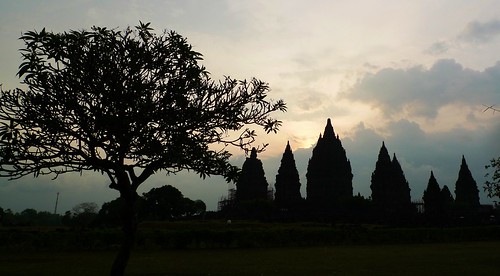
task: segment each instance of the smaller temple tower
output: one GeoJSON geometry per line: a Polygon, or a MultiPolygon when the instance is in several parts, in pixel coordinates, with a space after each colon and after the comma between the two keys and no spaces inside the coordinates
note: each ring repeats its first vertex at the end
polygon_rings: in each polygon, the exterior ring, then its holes
{"type": "Polygon", "coordinates": [[[246,159],[243,165],[241,173],[236,184],[236,202],[248,201],[257,200],[264,200],[268,199],[268,183],[265,177],[265,174],[261,160],[257,158],[257,151],[254,147],[251,152],[250,157],[246,159]]]}
{"type": "Polygon", "coordinates": [[[299,174],[296,165],[293,153],[290,145],[287,141],[287,145],[283,154],[280,167],[276,176],[275,190],[275,202],[278,208],[281,209],[290,210],[297,209],[302,201],[302,198],[300,192],[301,182],[300,184],[299,174]]]}
{"type": "Polygon", "coordinates": [[[455,193],[455,207],[459,214],[460,215],[474,215],[475,212],[477,212],[480,206],[479,193],[476,182],[473,177],[469,169],[464,156],[462,156],[462,160],[457,181],[456,180],[455,193]]]}
{"type": "Polygon", "coordinates": [[[384,142],[383,142],[379,153],[374,172],[372,174],[370,187],[372,191],[372,200],[375,206],[381,214],[386,217],[391,216],[402,216],[408,214],[412,211],[411,203],[410,188],[400,164],[395,153],[391,161],[390,156],[384,142]]]}

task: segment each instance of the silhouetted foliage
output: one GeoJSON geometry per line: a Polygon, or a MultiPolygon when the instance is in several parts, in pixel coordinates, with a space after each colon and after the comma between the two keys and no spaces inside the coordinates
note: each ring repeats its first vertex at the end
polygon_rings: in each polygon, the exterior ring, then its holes
{"type": "MultiPolygon", "coordinates": [[[[489,180],[488,179],[485,183],[484,190],[490,198],[499,197],[500,199],[500,157],[498,157],[490,160],[490,164],[485,166],[486,169],[494,169],[493,174],[492,176],[491,174],[491,181],[489,180]]],[[[500,110],[493,105],[483,105],[487,108],[482,112],[491,111],[494,113],[496,112],[500,112],[500,110]]],[[[486,173],[486,177],[490,177],[490,173],[486,173]]]]}
{"type": "Polygon", "coordinates": [[[380,215],[388,219],[401,219],[411,213],[412,209],[411,205],[410,188],[400,164],[395,154],[393,155],[393,159],[391,160],[387,149],[384,142],[383,143],[379,152],[374,172],[372,174],[370,187],[372,191],[372,200],[380,215]]]}
{"type": "Polygon", "coordinates": [[[24,210],[18,213],[14,213],[9,209],[4,210],[0,207],[0,225],[9,226],[56,226],[61,224],[61,216],[45,211],[38,211],[34,209],[30,208],[24,210]]]}
{"type": "Polygon", "coordinates": [[[14,219],[14,214],[11,209],[6,209],[2,211],[2,217],[1,224],[5,226],[9,226],[15,224],[13,223],[14,219]]]}
{"type": "Polygon", "coordinates": [[[328,119],[324,131],[323,136],[320,135],[317,143],[313,150],[312,155],[308,164],[306,178],[307,176],[307,202],[315,212],[321,216],[326,216],[331,215],[337,205],[343,202],[348,201],[352,198],[352,181],[353,175],[351,169],[350,161],[347,159],[345,151],[338,136],[336,136],[330,119],[328,119]]]}
{"type": "Polygon", "coordinates": [[[455,188],[455,206],[458,212],[462,215],[473,216],[475,212],[477,212],[480,206],[479,195],[479,191],[476,182],[473,177],[469,169],[464,156],[462,156],[462,160],[458,177],[455,188]]]}
{"type": "Polygon", "coordinates": [[[23,61],[17,74],[28,88],[0,92],[0,176],[19,178],[31,174],[35,176],[50,174],[57,176],[64,173],[90,170],[99,172],[109,177],[111,188],[117,190],[124,201],[124,242],[112,269],[111,275],[123,275],[135,237],[137,222],[136,218],[137,188],[155,172],[164,171],[168,174],[188,169],[204,177],[208,175],[222,175],[229,181],[238,176],[238,168],[227,161],[231,155],[225,147],[231,145],[247,149],[255,139],[256,131],[244,127],[253,125],[260,126],[267,132],[276,132],[281,122],[270,117],[270,112],[287,110],[282,99],[272,103],[266,99],[270,87],[260,80],[238,81],[228,77],[219,82],[211,80],[205,68],[197,63],[203,58],[201,54],[193,50],[184,37],[172,31],[155,34],[149,24],[140,23],[137,27],[120,30],[97,27],[85,30],[54,33],[44,30],[26,32],[21,36],[26,46],[21,50],[23,61]],[[214,144],[221,144],[223,149],[208,147],[214,144]]]}
{"type": "MultiPolygon", "coordinates": [[[[104,203],[98,213],[96,219],[96,224],[102,226],[117,226],[121,225],[123,220],[122,215],[123,217],[123,211],[122,213],[123,208],[124,200],[120,197],[108,202],[104,203]]],[[[137,208],[138,210],[138,216],[141,217],[142,213],[141,208],[137,208]]],[[[138,206],[143,206],[142,199],[139,200],[138,206]]]]}
{"type": "Polygon", "coordinates": [[[180,216],[184,211],[183,200],[184,198],[181,192],[176,188],[170,185],[166,185],[158,188],[153,188],[148,192],[143,194],[145,201],[144,207],[146,211],[145,212],[147,217],[153,219],[157,219],[162,220],[169,219],[180,216]]]}
{"type": "MultiPolygon", "coordinates": [[[[493,173],[491,176],[491,180],[487,180],[485,183],[484,189],[487,193],[490,198],[492,198],[496,197],[500,198],[500,157],[495,159],[490,160],[490,164],[486,166],[485,165],[486,169],[494,169],[493,173]]],[[[491,175],[489,173],[485,175],[488,177],[491,175]]]]}
{"type": "Polygon", "coordinates": [[[82,229],[86,228],[92,225],[98,214],[98,205],[93,202],[84,202],[74,206],[71,211],[67,211],[63,217],[63,224],[73,227],[77,228],[82,229]]]}
{"type": "Polygon", "coordinates": [[[166,185],[158,188],[153,188],[148,192],[143,194],[144,201],[141,210],[145,219],[162,220],[169,220],[184,217],[189,217],[198,214],[200,214],[206,210],[206,206],[203,201],[199,200],[195,201],[185,197],[183,195],[178,189],[170,185],[166,185]]]}
{"type": "Polygon", "coordinates": [[[206,206],[205,202],[199,199],[195,200],[194,199],[193,207],[192,207],[194,212],[193,215],[202,216],[206,213],[207,206],[206,206]]]}
{"type": "Polygon", "coordinates": [[[295,160],[289,142],[287,142],[287,145],[283,154],[278,172],[276,176],[275,191],[275,202],[277,206],[280,210],[296,210],[301,207],[301,204],[303,200],[301,196],[300,189],[301,185],[298,170],[297,171],[295,160]]]}

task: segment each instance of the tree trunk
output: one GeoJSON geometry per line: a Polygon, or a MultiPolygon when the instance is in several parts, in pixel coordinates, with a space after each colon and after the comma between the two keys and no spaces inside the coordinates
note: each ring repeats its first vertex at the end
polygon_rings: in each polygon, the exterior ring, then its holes
{"type": "Polygon", "coordinates": [[[134,191],[128,190],[130,191],[120,191],[120,194],[123,201],[122,211],[123,211],[122,215],[123,227],[122,229],[124,234],[122,244],[117,256],[115,259],[111,269],[110,276],[121,276],[125,274],[125,270],[129,260],[130,254],[135,242],[135,238],[137,227],[137,220],[135,207],[137,200],[137,193],[134,191]]]}

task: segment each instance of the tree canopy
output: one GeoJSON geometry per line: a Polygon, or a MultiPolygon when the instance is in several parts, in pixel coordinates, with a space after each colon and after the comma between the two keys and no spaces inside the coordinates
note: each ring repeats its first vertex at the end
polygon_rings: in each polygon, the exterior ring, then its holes
{"type": "Polygon", "coordinates": [[[119,190],[127,177],[134,189],[152,174],[160,170],[172,173],[189,168],[202,176],[218,174],[233,180],[236,170],[227,161],[231,154],[225,148],[216,152],[208,146],[215,143],[245,147],[254,140],[255,130],[244,129],[238,137],[230,139],[229,132],[242,130],[248,124],[260,125],[268,132],[277,130],[281,122],[268,116],[271,112],[286,109],[283,101],[270,102],[266,100],[269,86],[261,80],[239,81],[228,77],[222,81],[213,81],[204,67],[198,64],[203,55],[194,51],[184,37],[172,31],[166,31],[160,35],[153,33],[149,24],[142,24],[122,31],[98,27],[87,30],[60,33],[29,31],[20,38],[26,43],[22,53],[23,60],[18,73],[28,88],[1,91],[0,134],[1,161],[0,171],[1,175],[17,178],[30,174],[56,174],[86,170],[95,170],[108,174],[112,187],[119,190]]]}
{"type": "Polygon", "coordinates": [[[137,188],[155,172],[164,171],[168,174],[188,169],[204,177],[210,175],[222,175],[229,181],[238,177],[238,168],[229,163],[230,153],[227,148],[232,145],[249,150],[257,132],[249,126],[260,126],[267,132],[276,132],[281,124],[279,120],[269,117],[275,111],[287,111],[283,100],[267,100],[269,89],[268,83],[255,79],[239,81],[228,77],[220,81],[212,80],[208,71],[201,65],[202,55],[192,49],[185,38],[173,31],[156,34],[149,24],[140,23],[138,27],[121,30],[94,27],[90,29],[57,33],[46,31],[28,31],[21,36],[24,46],[18,74],[27,88],[0,91],[0,175],[14,179],[29,175],[52,175],[89,170],[101,172],[109,177],[111,188],[118,190],[124,201],[124,229],[127,240],[112,270],[112,275],[123,275],[137,225],[134,219],[134,206],[137,199],[137,188]]]}
{"type": "Polygon", "coordinates": [[[491,169],[490,168],[494,169],[493,173],[490,175],[488,172],[487,176],[491,176],[491,179],[486,181],[485,184],[484,188],[490,198],[492,198],[496,197],[500,198],[500,156],[499,158],[495,158],[491,160],[489,165],[486,166],[487,169],[491,169]]]}

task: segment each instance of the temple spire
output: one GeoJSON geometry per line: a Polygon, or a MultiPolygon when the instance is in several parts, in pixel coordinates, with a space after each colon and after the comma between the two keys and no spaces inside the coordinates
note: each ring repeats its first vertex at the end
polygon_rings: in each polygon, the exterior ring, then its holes
{"type": "Polygon", "coordinates": [[[319,216],[329,214],[336,212],[337,205],[346,200],[352,199],[352,173],[350,164],[347,158],[345,150],[342,146],[340,139],[337,139],[333,128],[331,119],[327,118],[327,123],[324,129],[323,136],[319,138],[317,145],[313,148],[313,152],[308,164],[306,176],[307,180],[307,185],[306,189],[307,195],[307,200],[311,206],[319,216]]]}
{"type": "Polygon", "coordinates": [[[298,170],[297,170],[292,150],[289,142],[287,142],[287,145],[282,157],[280,166],[278,170],[278,174],[276,175],[275,192],[275,201],[277,206],[282,210],[286,210],[291,211],[296,210],[300,207],[300,203],[302,199],[300,192],[300,182],[298,170]]]}
{"type": "Polygon", "coordinates": [[[330,118],[327,119],[327,124],[326,124],[323,137],[327,139],[332,138],[334,139],[336,137],[334,131],[330,118]]]}
{"type": "Polygon", "coordinates": [[[257,151],[255,147],[253,147],[251,151],[251,153],[250,158],[253,159],[257,159],[257,151]]]}

